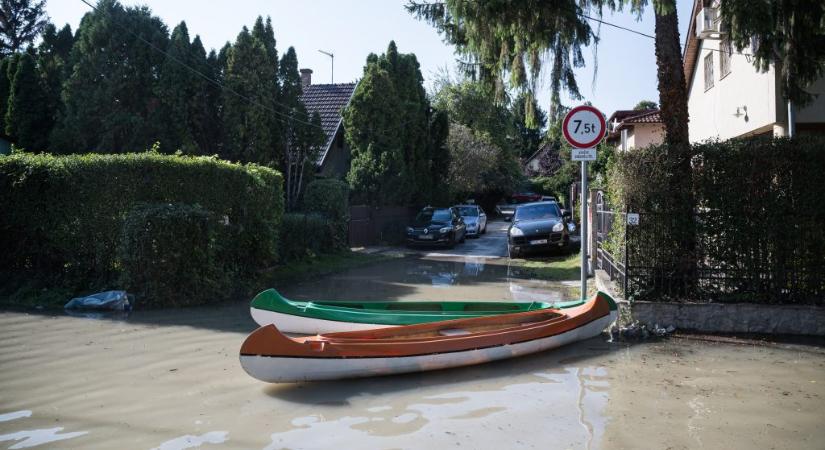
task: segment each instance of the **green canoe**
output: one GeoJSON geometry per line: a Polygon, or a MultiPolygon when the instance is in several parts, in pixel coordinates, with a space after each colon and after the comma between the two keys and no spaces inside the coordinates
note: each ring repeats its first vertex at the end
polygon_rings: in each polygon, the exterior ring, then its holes
{"type": "Polygon", "coordinates": [[[390,326],[408,325],[448,320],[531,311],[547,308],[567,308],[581,305],[583,301],[579,300],[553,303],[541,302],[518,303],[512,302],[454,301],[404,301],[394,302],[372,301],[298,301],[290,300],[282,296],[275,289],[268,289],[258,294],[252,301],[250,307],[252,317],[260,325],[274,324],[278,329],[289,333],[312,334],[359,330],[390,326]]]}

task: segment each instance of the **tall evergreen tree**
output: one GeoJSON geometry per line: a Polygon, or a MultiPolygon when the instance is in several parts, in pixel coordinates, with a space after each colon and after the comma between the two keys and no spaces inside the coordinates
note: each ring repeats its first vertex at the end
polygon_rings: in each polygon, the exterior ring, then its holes
{"type": "Polygon", "coordinates": [[[190,105],[197,89],[196,83],[199,77],[191,71],[195,62],[195,58],[191,51],[190,37],[185,22],[182,22],[173,29],[166,51],[167,56],[161,67],[159,78],[156,85],[156,94],[159,100],[160,107],[153,112],[152,120],[158,123],[163,129],[161,141],[162,148],[172,151],[179,150],[187,154],[198,153],[191,128],[190,105]]]}
{"type": "MultiPolygon", "coordinates": [[[[199,153],[204,154],[219,154],[222,135],[222,123],[220,119],[221,99],[221,92],[220,87],[197,75],[192,81],[194,88],[194,93],[189,106],[190,124],[190,130],[199,153]]],[[[217,56],[213,50],[207,55],[199,36],[193,39],[190,49],[195,69],[214,80],[218,79],[220,75],[215,60],[217,56]]]]}
{"type": "Polygon", "coordinates": [[[275,167],[280,163],[282,157],[280,120],[284,117],[276,113],[275,101],[278,96],[277,66],[272,63],[266,44],[259,39],[254,38],[245,26],[228,53],[225,81],[223,119],[226,136],[224,155],[227,159],[259,163],[275,167]]]}
{"type": "Polygon", "coordinates": [[[363,79],[359,82],[349,106],[344,113],[345,128],[352,151],[352,163],[348,178],[355,196],[371,204],[418,204],[429,202],[432,194],[430,181],[431,159],[428,153],[429,111],[430,106],[422,84],[423,80],[415,54],[400,54],[394,42],[390,42],[386,53],[379,56],[373,54],[368,57],[363,79]]]}
{"type": "MultiPolygon", "coordinates": [[[[47,109],[52,127],[58,120],[62,113],[61,95],[63,84],[68,77],[71,66],[70,56],[74,42],[74,38],[71,28],[68,24],[58,31],[54,25],[50,23],[45,28],[41,37],[41,42],[38,47],[36,57],[39,74],[43,81],[46,94],[47,109]]],[[[44,134],[49,135],[52,129],[43,130],[44,134]]]]}
{"type": "Polygon", "coordinates": [[[27,53],[22,53],[11,86],[8,101],[8,107],[5,119],[6,133],[18,147],[31,151],[44,151],[47,147],[46,133],[43,131],[51,129],[51,121],[46,100],[46,92],[35,66],[34,57],[27,53]]]}
{"type": "Polygon", "coordinates": [[[48,22],[48,18],[45,12],[45,0],[0,0],[0,57],[24,50],[26,46],[32,43],[48,22]]]}
{"type": "Polygon", "coordinates": [[[168,40],[168,31],[165,25],[145,7],[124,7],[114,0],[100,0],[95,11],[86,14],[81,21],[72,53],[73,70],[63,89],[64,114],[54,133],[53,147],[60,152],[115,152],[138,151],[148,148],[162,136],[162,128],[150,117],[159,106],[155,88],[155,81],[164,61],[163,55],[142,40],[148,41],[155,47],[165,50],[168,40]]]}

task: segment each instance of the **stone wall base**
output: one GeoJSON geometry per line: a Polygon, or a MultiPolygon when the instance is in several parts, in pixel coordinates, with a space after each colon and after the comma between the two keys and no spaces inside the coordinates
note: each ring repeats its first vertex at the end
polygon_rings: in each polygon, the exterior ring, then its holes
{"type": "Polygon", "coordinates": [[[618,299],[621,307],[629,307],[630,313],[629,321],[637,321],[651,328],[655,325],[662,327],[673,326],[678,329],[708,333],[739,333],[825,336],[825,307],[802,305],[772,305],[737,303],[733,304],[713,303],[668,303],[635,301],[627,304],[622,297],[616,295],[616,288],[603,271],[597,270],[595,275],[597,287],[618,299]]]}

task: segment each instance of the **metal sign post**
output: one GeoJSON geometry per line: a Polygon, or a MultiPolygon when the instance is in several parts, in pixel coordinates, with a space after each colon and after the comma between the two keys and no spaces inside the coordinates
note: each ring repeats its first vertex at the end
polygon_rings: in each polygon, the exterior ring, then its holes
{"type": "Polygon", "coordinates": [[[562,129],[565,138],[572,147],[571,156],[572,160],[581,162],[581,220],[580,233],[581,263],[581,298],[585,299],[587,295],[588,260],[588,213],[587,204],[588,186],[587,161],[596,160],[596,151],[595,147],[604,137],[606,130],[605,116],[596,108],[584,105],[574,108],[565,116],[562,129]]]}

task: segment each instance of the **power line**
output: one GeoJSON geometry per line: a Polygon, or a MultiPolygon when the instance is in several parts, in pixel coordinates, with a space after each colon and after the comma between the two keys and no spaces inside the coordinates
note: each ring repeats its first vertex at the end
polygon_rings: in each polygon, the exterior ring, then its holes
{"type": "MultiPolygon", "coordinates": [[[[323,127],[292,117],[284,112],[278,111],[251,98],[244,95],[190,66],[176,57],[168,53],[125,26],[119,23],[112,17],[112,22],[117,26],[157,51],[174,61],[196,75],[226,91],[252,104],[265,109],[277,115],[283,116],[287,119],[324,130],[323,127]]],[[[98,8],[90,3],[86,0],[79,0],[97,12],[98,8]]],[[[278,105],[286,108],[293,109],[289,106],[278,102],[272,102],[278,105]]],[[[288,123],[284,120],[275,118],[283,123],[288,123]]]]}

